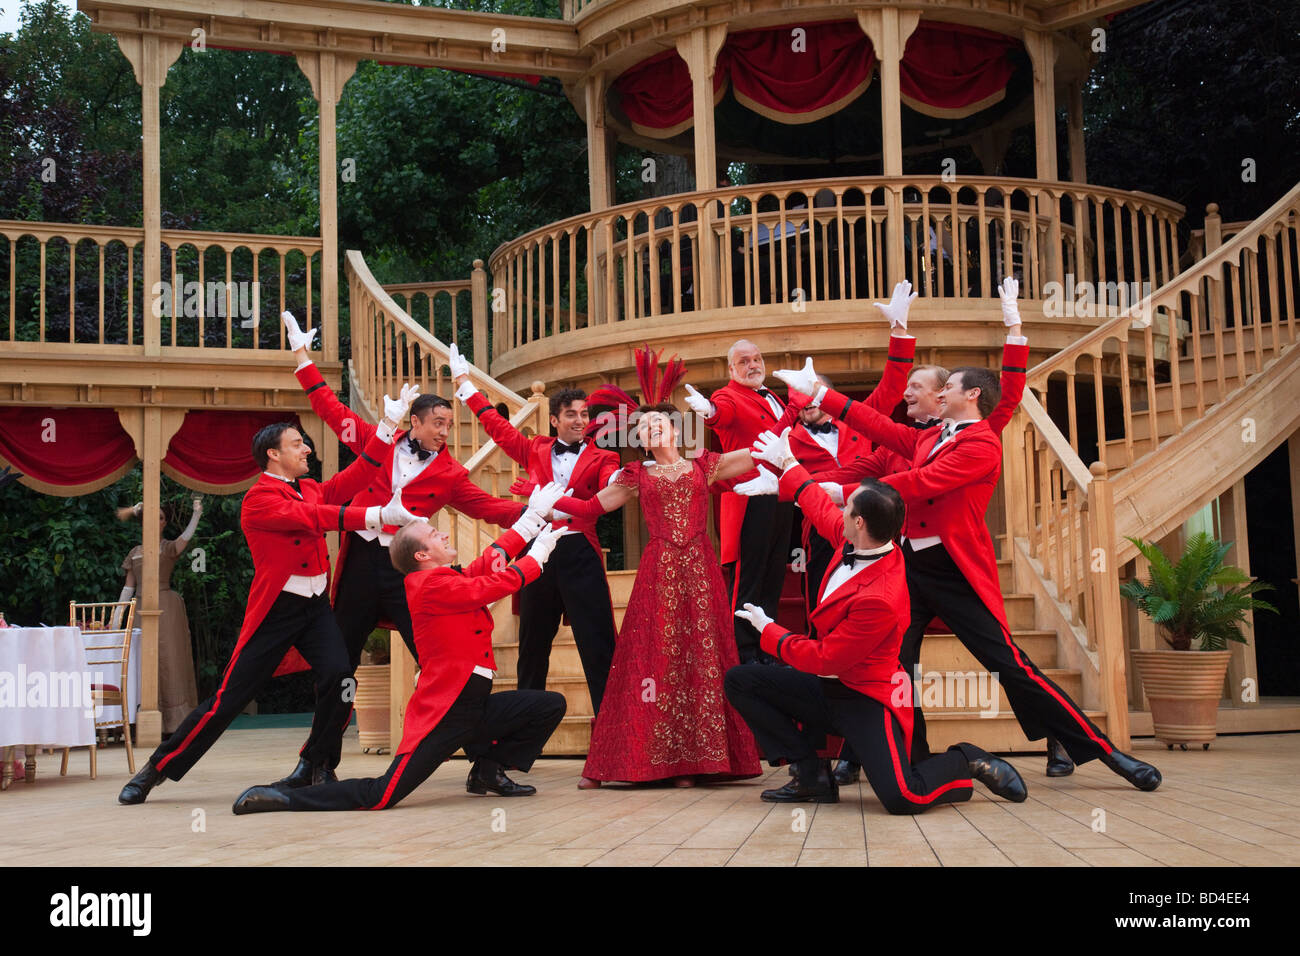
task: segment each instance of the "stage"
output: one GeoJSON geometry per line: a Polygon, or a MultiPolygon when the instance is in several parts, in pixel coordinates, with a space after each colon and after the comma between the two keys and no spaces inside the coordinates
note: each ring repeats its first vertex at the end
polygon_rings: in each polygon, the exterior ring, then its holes
{"type": "MultiPolygon", "coordinates": [[[[759,802],[759,790],[785,782],[785,769],[768,771],[764,779],[690,789],[609,787],[585,793],[576,789],[582,762],[568,758],[544,759],[522,780],[539,787],[536,797],[508,799],[465,794],[466,761],[451,761],[396,809],[370,813],[283,813],[235,817],[229,806],[244,787],[272,781],[291,770],[305,730],[254,724],[255,729],[230,729],[184,781],[160,785],[143,806],[119,806],[115,796],[129,777],[121,745],[99,751],[99,779],[89,780],[87,752],[73,751],[67,778],[58,777],[60,754],[40,754],[35,783],[17,781],[0,796],[0,858],[7,866],[523,865],[800,866],[945,866],[1300,865],[1300,734],[1222,736],[1209,751],[1168,752],[1153,740],[1135,741],[1134,754],[1159,766],[1165,781],[1156,793],[1139,793],[1096,761],[1066,778],[1048,780],[1042,755],[1012,759],[1029,786],[1029,800],[1017,806],[991,797],[977,784],[973,800],[912,817],[886,815],[865,782],[843,790],[839,805],[778,805],[759,802]]],[[[353,728],[344,742],[343,776],[378,776],[390,758],[359,753],[353,728]]]]}

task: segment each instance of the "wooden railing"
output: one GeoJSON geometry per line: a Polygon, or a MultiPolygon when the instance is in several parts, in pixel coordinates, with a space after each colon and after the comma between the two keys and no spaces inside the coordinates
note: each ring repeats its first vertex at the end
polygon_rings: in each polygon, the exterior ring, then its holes
{"type": "Polygon", "coordinates": [[[471,279],[433,282],[415,282],[384,285],[383,289],[400,305],[411,318],[441,341],[457,345],[461,352],[472,361],[486,364],[487,350],[486,297],[487,279],[482,260],[475,259],[471,279]]]}
{"type": "Polygon", "coordinates": [[[495,301],[505,306],[493,311],[493,357],[536,340],[595,325],[722,307],[734,309],[767,304],[886,298],[895,280],[909,278],[921,296],[996,301],[996,285],[1006,273],[1020,276],[1024,296],[1032,300],[1062,296],[1050,283],[1082,282],[1136,284],[1139,290],[1155,289],[1172,278],[1179,258],[1177,228],[1184,208],[1153,196],[1073,183],[974,176],[949,183],[941,177],[860,177],[741,186],[630,203],[557,222],[499,247],[490,259],[495,301]]]}
{"type": "MultiPolygon", "coordinates": [[[[1168,446],[1256,377],[1295,342],[1300,286],[1300,184],[1222,246],[1213,220],[1207,229],[1208,255],[1169,282],[1030,371],[1022,407],[1004,433],[1004,492],[1010,543],[1021,548],[1074,623],[1086,628],[1088,649],[1098,656],[1103,699],[1113,737],[1116,719],[1126,719],[1125,649],[1118,588],[1120,568],[1132,556],[1133,546],[1117,537],[1111,481],[1144,454],[1168,446]],[[1081,447],[1077,381],[1088,380],[1092,390],[1097,439],[1095,448],[1081,447]],[[1068,437],[1044,411],[1049,383],[1063,380],[1068,437]],[[1157,330],[1163,330],[1165,343],[1162,351],[1157,330]]],[[[1172,481],[1166,494],[1203,498],[1209,486],[1188,489],[1172,481]]],[[[1128,533],[1146,535],[1151,529],[1128,527],[1128,533]]]]}
{"type": "MultiPolygon", "coordinates": [[[[345,273],[349,291],[352,342],[351,373],[353,409],[361,408],[374,421],[382,414],[382,395],[396,395],[403,382],[415,383],[423,393],[434,392],[453,401],[454,417],[448,444],[451,455],[466,465],[471,481],[485,491],[499,497],[509,497],[509,487],[521,474],[519,466],[488,439],[474,416],[451,396],[454,390],[446,364],[449,358],[449,346],[411,317],[373,277],[360,253],[351,249],[346,254],[345,273]]],[[[531,396],[523,398],[471,364],[471,381],[495,404],[504,405],[507,416],[517,429],[533,434],[544,433],[549,421],[541,384],[535,382],[531,396]]],[[[457,512],[440,512],[439,526],[450,534],[461,556],[467,559],[484,550],[499,534],[498,528],[457,512]]],[[[419,290],[444,286],[440,284],[420,284],[419,290]]]]}
{"type": "MultiPolygon", "coordinates": [[[[292,308],[310,326],[320,322],[320,238],[162,230],[163,281],[156,289],[143,289],[143,228],[12,221],[0,221],[0,339],[17,348],[91,344],[136,349],[151,340],[168,349],[202,349],[205,353],[285,347],[280,311],[292,308]]],[[[333,341],[335,329],[323,333],[333,341]]]]}

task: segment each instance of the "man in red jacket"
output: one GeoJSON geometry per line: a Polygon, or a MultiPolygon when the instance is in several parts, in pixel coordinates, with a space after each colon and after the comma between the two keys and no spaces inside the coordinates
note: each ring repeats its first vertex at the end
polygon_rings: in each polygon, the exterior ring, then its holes
{"type": "MultiPolygon", "coordinates": [[[[908,597],[902,558],[893,542],[903,524],[904,508],[899,493],[875,479],[866,479],[841,512],[793,457],[784,435],[759,438],[754,454],[783,468],[780,484],[799,503],[824,537],[842,546],[842,559],[828,569],[820,585],[818,605],[812,616],[820,638],[789,633],[754,604],[736,612],[760,629],[763,648],[791,668],[738,665],[727,672],[724,684],[727,697],[746,720],[770,762],[789,761],[794,775],[786,786],[761,793],[770,802],[838,802],[838,788],[827,762],[815,756],[819,739],[826,734],[842,735],[862,762],[870,785],[889,814],[916,814],[936,805],[969,800],[974,776],[998,795],[1019,803],[1027,797],[1023,781],[1011,765],[973,745],[961,742],[942,754],[914,763],[909,758],[913,707],[910,681],[898,664],[898,648],[908,620],[908,597]]],[[[765,478],[736,487],[753,491],[765,478]]]]}
{"type": "MultiPolygon", "coordinates": [[[[598,713],[612,660],[617,631],[595,520],[556,516],[560,540],[542,575],[519,593],[519,647],[517,673],[519,689],[545,689],[552,645],[563,614],[569,618],[587,682],[594,714],[598,713]]],[[[549,399],[550,421],[558,436],[525,437],[500,415],[469,379],[469,364],[452,344],[450,364],[457,398],[472,410],[494,442],[512,459],[527,470],[530,482],[537,487],[555,481],[575,499],[587,500],[603,489],[620,466],[618,454],[584,438],[589,421],[585,392],[574,388],[561,389],[549,399]]]]}
{"type": "MultiPolygon", "coordinates": [[[[386,501],[399,490],[405,507],[425,519],[449,505],[466,515],[506,527],[517,519],[525,508],[521,503],[488,495],[471,482],[465,469],[445,447],[453,416],[450,402],[434,394],[420,394],[414,386],[404,386],[398,399],[383,396],[385,415],[376,428],[339,401],[308,356],[307,347],[315,330],[300,332],[291,312],[283,316],[298,365],[295,374],[308,395],[313,411],[356,453],[377,431],[393,438],[371,479],[359,490],[354,504],[363,506],[386,501]],[[396,431],[409,408],[410,431],[396,431]]],[[[389,559],[388,547],[397,527],[387,526],[376,529],[361,529],[343,537],[338,557],[338,569],[332,594],[334,610],[354,671],[368,636],[382,621],[398,631],[414,657],[417,653],[402,580],[389,559]]],[[[305,758],[281,784],[290,788],[313,782],[305,758]]],[[[337,767],[341,754],[341,735],[330,740],[328,771],[337,767]]],[[[315,749],[325,730],[315,722],[303,751],[315,749]]],[[[294,669],[288,661],[281,672],[294,669]]]]}
{"type": "MultiPolygon", "coordinates": [[[[401,526],[416,518],[403,507],[397,493],[387,505],[351,506],[346,504],[373,476],[376,461],[386,453],[383,439],[374,435],[356,462],[322,485],[305,477],[311,451],[298,430],[287,423],[276,423],[261,429],[253,439],[253,456],[264,472],[241,500],[241,526],[251,551],[255,571],[243,625],[218,691],[190,714],[121,791],[119,802],[138,805],[164,777],[179,781],[256,694],[291,647],[297,649],[316,673],[316,723],[340,736],[352,711],[345,685],[352,672],[344,645],[326,594],[329,570],[325,531],[401,526]]],[[[320,743],[303,751],[302,759],[315,767],[324,765],[329,747],[320,743]]]]}
{"type": "MultiPolygon", "coordinates": [[[[1005,613],[992,542],[984,515],[1000,474],[1002,450],[1000,441],[987,420],[999,402],[998,376],[986,369],[963,367],[952,371],[941,394],[943,425],[922,430],[911,429],[817,384],[806,369],[776,374],[792,388],[813,394],[812,402],[912,461],[912,467],[883,479],[899,491],[908,507],[904,545],[912,616],[901,652],[911,661],[919,660],[919,643],[930,620],[939,615],[986,670],[997,676],[1028,740],[1050,736],[1062,745],[1076,764],[1097,758],[1140,790],[1154,790],[1162,780],[1155,767],[1118,751],[1069,696],[1045,676],[1013,640],[1005,613]]],[[[923,719],[918,710],[912,757],[919,760],[927,754],[923,719]]],[[[1008,277],[1001,293],[1014,304],[1017,283],[1008,277]]]]}
{"type": "Polygon", "coordinates": [[[402,529],[394,538],[389,552],[404,578],[423,667],[407,710],[401,743],[388,770],[378,778],[351,779],[290,790],[269,786],[248,788],[231,807],[236,814],[274,811],[392,809],[461,747],[473,762],[465,786],[469,793],[508,797],[533,795],[536,788],[514,782],[505,773],[507,767],[527,772],[566,713],[564,695],[542,690],[517,690],[491,694],[495,665],[492,649],[493,617],[487,605],[538,579],[561,534],[559,528],[547,527],[544,516],[564,489],[550,484],[514,525],[464,570],[452,564],[457,555],[447,535],[420,521],[402,529]],[[536,535],[528,555],[517,557],[531,536],[536,535]]]}

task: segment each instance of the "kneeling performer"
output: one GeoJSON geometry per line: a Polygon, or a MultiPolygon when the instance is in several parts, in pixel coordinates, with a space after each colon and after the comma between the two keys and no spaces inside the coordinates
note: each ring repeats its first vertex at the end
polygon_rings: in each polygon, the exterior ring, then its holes
{"type": "Polygon", "coordinates": [[[527,772],[566,713],[563,695],[543,690],[518,690],[491,694],[495,664],[492,648],[493,619],[487,604],[513,593],[538,577],[561,532],[545,526],[553,505],[565,489],[555,483],[535,490],[521,518],[463,571],[451,563],[457,558],[448,535],[423,522],[413,523],[396,534],[389,549],[394,566],[403,574],[421,666],[417,686],[406,713],[402,741],[387,772],[379,778],[351,779],[288,790],[267,786],[251,787],[239,796],[232,808],[236,814],[272,811],[383,809],[394,807],[462,747],[473,762],[465,785],[468,793],[529,797],[536,788],[515,783],[504,772],[509,768],[527,772]],[[511,562],[536,534],[528,555],[511,562]]]}
{"type": "MultiPolygon", "coordinates": [[[[786,631],[752,603],[735,613],[749,620],[760,633],[761,647],[790,668],[746,664],[731,668],[725,677],[725,694],[748,723],[769,761],[784,759],[793,765],[793,779],[782,788],[762,792],[762,799],[772,802],[838,803],[838,788],[828,762],[815,756],[819,739],[828,733],[843,736],[854,752],[883,807],[891,814],[916,814],[937,805],[970,800],[973,777],[1003,798],[1020,803],[1028,794],[1019,773],[1008,763],[966,742],[914,765],[910,762],[913,693],[908,675],[899,667],[898,651],[910,618],[903,558],[893,542],[903,526],[904,506],[896,490],[875,479],[865,479],[841,511],[790,453],[786,437],[766,433],[754,445],[754,456],[783,468],[779,489],[797,502],[825,540],[843,545],[843,557],[826,571],[811,620],[819,635],[816,639],[786,631]]],[[[777,493],[779,483],[765,471],[760,477],[735,488],[738,493],[777,493]]]]}

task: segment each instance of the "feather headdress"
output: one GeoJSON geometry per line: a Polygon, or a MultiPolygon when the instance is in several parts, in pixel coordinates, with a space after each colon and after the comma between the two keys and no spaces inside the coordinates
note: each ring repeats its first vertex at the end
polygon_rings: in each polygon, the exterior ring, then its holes
{"type": "MultiPolygon", "coordinates": [[[[663,351],[655,352],[647,343],[635,351],[635,362],[642,399],[639,403],[617,385],[606,384],[593,391],[587,398],[588,405],[592,407],[624,407],[633,412],[642,405],[655,405],[669,402],[673,391],[685,379],[686,369],[684,362],[676,354],[660,369],[660,361],[663,351]]],[[[607,416],[594,416],[588,433],[594,433],[608,423],[601,420],[607,416]]]]}

